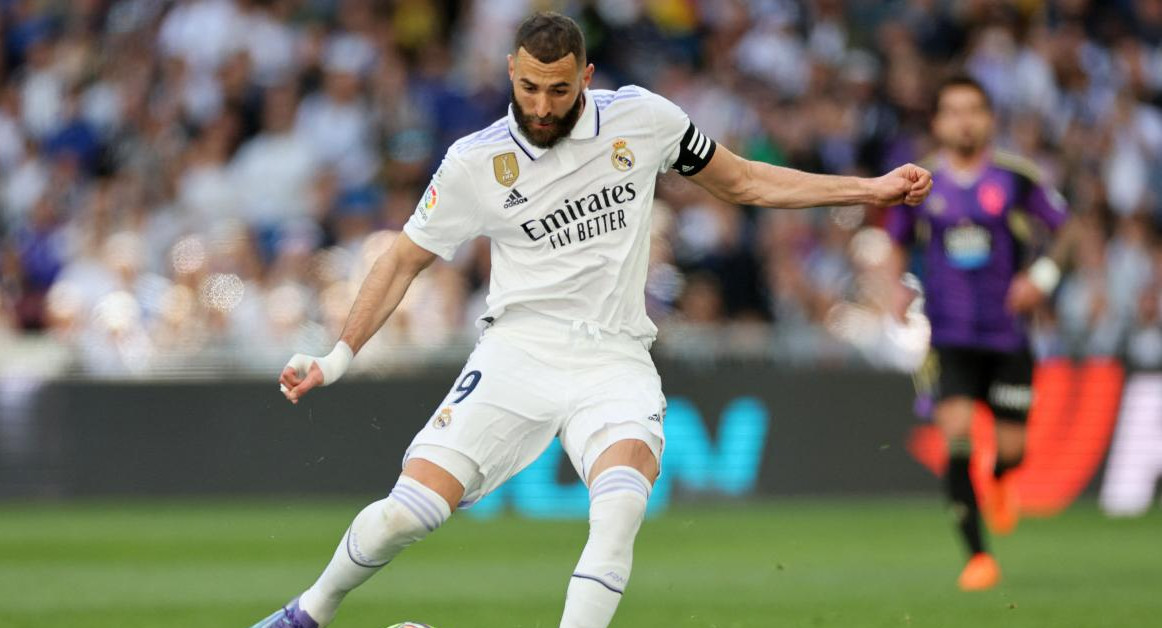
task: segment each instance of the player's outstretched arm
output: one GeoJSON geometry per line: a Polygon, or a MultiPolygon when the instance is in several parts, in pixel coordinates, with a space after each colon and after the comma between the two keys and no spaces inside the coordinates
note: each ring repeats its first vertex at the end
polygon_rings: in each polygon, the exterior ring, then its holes
{"type": "Polygon", "coordinates": [[[866,204],[884,206],[901,204],[916,205],[924,200],[931,188],[932,180],[929,171],[912,164],[903,165],[880,177],[869,178],[823,175],[743,159],[719,144],[709,163],[690,179],[721,199],[738,204],[777,208],[804,208],[822,206],[866,204]]]}
{"type": "Polygon", "coordinates": [[[331,384],[342,376],[354,355],[382,326],[399,304],[415,277],[435,260],[435,254],[415,244],[405,233],[400,233],[390,249],[379,256],[362,284],[335,349],[328,356],[318,357],[295,354],[280,375],[280,388],[288,400],[295,403],[310,390],[317,386],[331,384]]]}

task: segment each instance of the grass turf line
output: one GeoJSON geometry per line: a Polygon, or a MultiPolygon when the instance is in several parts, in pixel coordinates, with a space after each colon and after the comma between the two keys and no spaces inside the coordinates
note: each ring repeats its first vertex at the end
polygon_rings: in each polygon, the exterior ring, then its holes
{"type": "MultiPolygon", "coordinates": [[[[963,559],[949,521],[935,496],[928,501],[784,500],[709,508],[683,507],[646,521],[636,547],[634,574],[613,627],[712,627],[716,628],[817,627],[1139,627],[1155,626],[1162,609],[1162,512],[1131,520],[1108,520],[1086,502],[1053,519],[1023,521],[1015,536],[993,540],[1006,577],[998,590],[972,595],[957,592],[954,581],[963,559]]],[[[56,505],[0,504],[0,628],[183,628],[249,625],[310,584],[330,556],[337,539],[364,500],[233,502],[90,502],[56,505]]],[[[411,618],[443,628],[551,628],[557,626],[568,576],[586,538],[585,522],[530,521],[506,517],[490,521],[456,518],[349,597],[334,625],[338,628],[378,628],[411,618]]]]}

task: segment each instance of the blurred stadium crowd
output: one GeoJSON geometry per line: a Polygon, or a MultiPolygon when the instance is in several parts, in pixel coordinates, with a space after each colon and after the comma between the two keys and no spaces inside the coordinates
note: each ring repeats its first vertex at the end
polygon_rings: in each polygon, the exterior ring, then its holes
{"type": "MultiPolygon", "coordinates": [[[[504,115],[509,98],[505,61],[515,24],[533,9],[555,9],[576,17],[586,31],[598,88],[639,83],[678,102],[707,134],[749,158],[829,173],[876,174],[933,150],[928,125],[934,87],[943,74],[964,67],[987,86],[998,108],[1001,145],[1034,159],[1084,220],[1086,235],[1055,303],[1038,316],[1037,349],[1043,354],[1120,355],[1147,367],[1162,363],[1159,290],[1162,268],[1162,0],[608,0],[549,2],[533,0],[0,0],[0,343],[56,358],[59,367],[108,377],[189,370],[276,370],[293,351],[324,351],[336,337],[364,272],[406,221],[447,145],[504,115]]],[[[923,345],[921,333],[886,322],[889,277],[879,273],[890,248],[877,207],[778,212],[724,204],[674,175],[665,175],[659,186],[647,303],[662,328],[660,350],[689,355],[744,352],[795,362],[894,364],[901,345],[923,345]]],[[[488,284],[488,243],[476,242],[422,274],[399,312],[355,364],[364,368],[392,368],[469,345],[488,284]]]]}

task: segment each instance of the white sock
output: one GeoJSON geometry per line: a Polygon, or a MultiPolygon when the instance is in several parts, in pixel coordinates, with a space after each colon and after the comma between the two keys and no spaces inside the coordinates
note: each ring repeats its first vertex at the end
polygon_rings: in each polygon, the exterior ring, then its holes
{"type": "Polygon", "coordinates": [[[299,606],[323,627],[332,621],[340,603],[349,592],[367,580],[409,545],[423,538],[442,524],[452,514],[448,503],[436,492],[408,476],[401,476],[388,497],[367,506],[357,515],[342,539],[331,561],[317,581],[299,597],[299,606]]]}
{"type": "Polygon", "coordinates": [[[630,575],[634,540],[644,516],[651,486],[648,480],[634,468],[626,466],[616,466],[603,471],[593,482],[590,488],[590,530],[588,540],[568,586],[565,607],[560,626],[564,628],[606,628],[612,619],[630,575]]]}

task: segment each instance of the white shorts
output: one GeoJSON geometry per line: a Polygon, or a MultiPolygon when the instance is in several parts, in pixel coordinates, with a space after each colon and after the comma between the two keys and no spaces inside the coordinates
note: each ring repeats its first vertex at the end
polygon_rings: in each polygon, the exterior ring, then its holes
{"type": "Polygon", "coordinates": [[[596,458],[616,441],[627,439],[643,440],[660,462],[664,446],[662,423],[665,408],[660,379],[648,351],[648,341],[621,335],[603,335],[586,328],[524,312],[508,312],[486,329],[455,384],[407,450],[404,459],[421,458],[437,464],[455,476],[466,489],[461,506],[468,507],[536,460],[556,436],[583,482],[596,458]]]}

